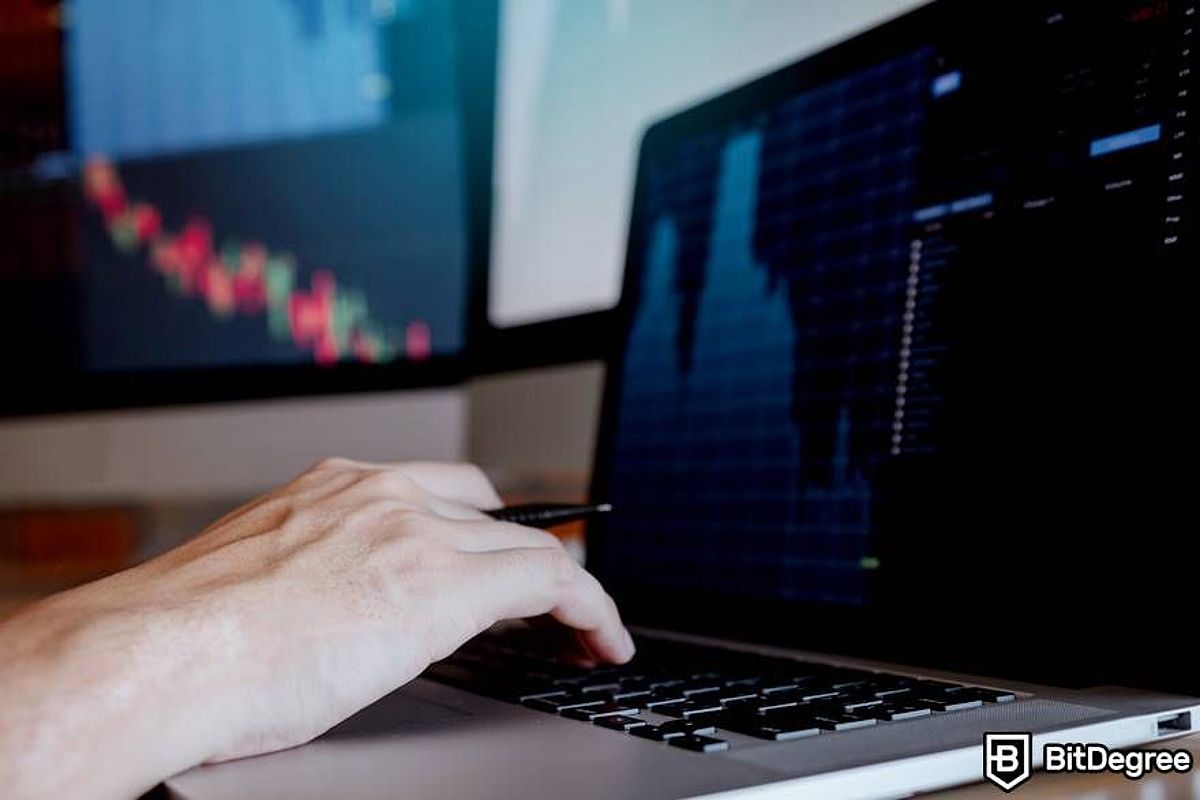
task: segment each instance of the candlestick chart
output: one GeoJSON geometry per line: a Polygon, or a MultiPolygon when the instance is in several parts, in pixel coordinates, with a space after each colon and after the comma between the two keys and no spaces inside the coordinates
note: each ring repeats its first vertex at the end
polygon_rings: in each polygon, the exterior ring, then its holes
{"type": "Polygon", "coordinates": [[[429,358],[431,337],[427,323],[419,319],[409,321],[400,335],[385,329],[371,315],[366,295],[352,287],[341,286],[331,269],[314,269],[307,289],[300,284],[298,265],[293,257],[256,242],[218,244],[210,222],[202,216],[191,217],[178,231],[165,228],[161,210],[151,202],[130,198],[112,161],[102,158],[89,160],[84,173],[85,195],[102,217],[113,247],[132,258],[141,257],[149,268],[162,276],[165,289],[175,296],[203,304],[216,321],[237,316],[262,317],[271,337],[310,354],[317,364],[328,365],[347,360],[379,364],[402,356],[414,362],[429,358]]]}

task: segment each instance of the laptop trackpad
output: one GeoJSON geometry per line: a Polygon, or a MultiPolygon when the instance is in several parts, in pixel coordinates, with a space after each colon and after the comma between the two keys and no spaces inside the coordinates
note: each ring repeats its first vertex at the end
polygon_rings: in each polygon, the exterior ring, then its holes
{"type": "Polygon", "coordinates": [[[414,727],[426,727],[471,716],[469,712],[414,695],[412,691],[401,690],[385,697],[349,718],[324,735],[323,739],[349,739],[375,737],[414,727]]]}

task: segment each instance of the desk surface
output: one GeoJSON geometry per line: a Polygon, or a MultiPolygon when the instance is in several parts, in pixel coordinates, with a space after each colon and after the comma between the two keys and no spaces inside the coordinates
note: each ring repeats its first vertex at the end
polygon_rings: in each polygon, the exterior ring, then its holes
{"type": "MultiPolygon", "coordinates": [[[[1060,798],[1064,800],[1187,800],[1200,797],[1200,768],[1194,768],[1190,774],[1156,775],[1135,781],[1128,780],[1120,775],[1053,775],[1038,773],[1027,783],[1012,792],[1013,798],[1060,798]]],[[[938,800],[994,800],[1006,796],[993,786],[981,783],[930,795],[938,800]]],[[[1163,749],[1187,749],[1193,754],[1194,762],[1200,761],[1200,734],[1151,745],[1163,749]]]]}

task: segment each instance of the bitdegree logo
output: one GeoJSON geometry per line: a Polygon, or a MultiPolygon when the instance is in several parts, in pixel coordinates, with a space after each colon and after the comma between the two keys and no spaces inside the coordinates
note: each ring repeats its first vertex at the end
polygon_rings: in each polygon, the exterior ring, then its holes
{"type": "MultiPolygon", "coordinates": [[[[1189,750],[1174,750],[1143,749],[1122,751],[1111,749],[1102,743],[1047,743],[1042,750],[1044,771],[1051,773],[1118,773],[1130,780],[1138,780],[1150,774],[1188,773],[1194,768],[1194,756],[1189,750]]],[[[1005,792],[1011,792],[1030,778],[1032,770],[1032,734],[1027,732],[1011,733],[986,733],[984,739],[984,777],[1005,792]]]]}
{"type": "Polygon", "coordinates": [[[1189,773],[1194,766],[1192,753],[1186,750],[1141,750],[1121,751],[1113,750],[1102,744],[1074,743],[1046,744],[1043,749],[1044,768],[1049,772],[1082,773],[1110,772],[1123,774],[1127,779],[1137,780],[1151,773],[1189,773]]]}
{"type": "Polygon", "coordinates": [[[1010,792],[1029,779],[1032,771],[1031,754],[1032,734],[1027,732],[1013,733],[993,733],[985,733],[984,742],[984,777],[1005,792],[1010,792]]]}

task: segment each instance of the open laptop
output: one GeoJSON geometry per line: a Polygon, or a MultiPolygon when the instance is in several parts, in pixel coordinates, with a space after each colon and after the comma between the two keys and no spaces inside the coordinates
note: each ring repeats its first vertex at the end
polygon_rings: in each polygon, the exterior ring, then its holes
{"type": "Polygon", "coordinates": [[[1200,729],[1200,678],[1193,662],[1197,549],[1186,471],[1195,444],[1192,393],[1195,246],[1191,66],[1195,1],[936,3],[652,126],[641,147],[621,319],[604,401],[593,492],[618,510],[588,531],[589,565],[617,597],[641,638],[630,666],[585,671],[554,663],[521,634],[489,634],[311,745],[280,754],[195,770],[169,782],[178,797],[683,797],[741,791],[748,797],[888,797],[983,779],[986,733],[1030,734],[1021,766],[991,775],[1012,788],[1051,742],[1093,742],[1120,749],[1200,729]]]}

